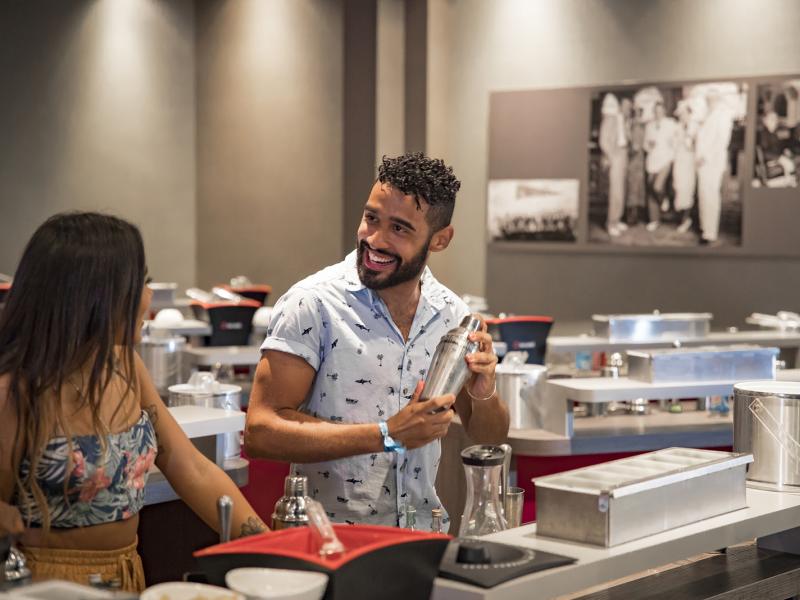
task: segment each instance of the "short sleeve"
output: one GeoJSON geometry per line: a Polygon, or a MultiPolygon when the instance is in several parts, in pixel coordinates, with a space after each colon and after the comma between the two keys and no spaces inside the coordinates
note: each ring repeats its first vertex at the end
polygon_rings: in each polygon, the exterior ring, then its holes
{"type": "Polygon", "coordinates": [[[321,362],[322,332],[322,302],[312,290],[297,289],[288,291],[275,305],[267,332],[267,336],[261,346],[261,351],[274,350],[301,357],[317,371],[321,362]]]}

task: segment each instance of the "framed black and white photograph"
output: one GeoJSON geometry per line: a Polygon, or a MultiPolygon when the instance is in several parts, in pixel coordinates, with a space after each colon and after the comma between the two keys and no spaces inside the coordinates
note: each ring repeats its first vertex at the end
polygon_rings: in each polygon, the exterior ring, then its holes
{"type": "Polygon", "coordinates": [[[599,90],[592,94],[588,176],[589,242],[632,246],[737,246],[741,244],[742,218],[740,180],[743,162],[747,100],[746,84],[734,82],[711,82],[689,85],[649,85],[617,87],[599,90]]]}
{"type": "Polygon", "coordinates": [[[757,85],[756,145],[754,159],[754,175],[752,183],[754,187],[782,188],[797,187],[800,167],[800,79],[789,79],[782,82],[757,85]]]}
{"type": "Polygon", "coordinates": [[[575,179],[536,179],[516,180],[490,180],[488,188],[488,226],[490,239],[504,241],[575,241],[579,210],[579,181],[575,179]]]}

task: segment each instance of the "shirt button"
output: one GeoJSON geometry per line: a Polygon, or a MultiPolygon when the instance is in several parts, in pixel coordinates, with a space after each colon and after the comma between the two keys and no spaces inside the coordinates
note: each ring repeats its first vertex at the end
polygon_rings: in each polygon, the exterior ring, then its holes
{"type": "Polygon", "coordinates": [[[403,388],[403,394],[407,394],[408,392],[408,388],[403,388]]]}

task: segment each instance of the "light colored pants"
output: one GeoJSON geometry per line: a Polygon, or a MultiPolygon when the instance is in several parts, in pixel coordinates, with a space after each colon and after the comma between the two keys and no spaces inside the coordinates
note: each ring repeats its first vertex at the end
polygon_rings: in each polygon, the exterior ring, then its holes
{"type": "Polygon", "coordinates": [[[624,147],[609,156],[609,184],[607,225],[611,226],[620,222],[625,208],[625,184],[627,169],[627,151],[624,147]]]}
{"type": "Polygon", "coordinates": [[[714,242],[718,238],[721,207],[721,187],[722,179],[725,169],[725,165],[705,164],[697,170],[698,179],[699,213],[700,226],[703,239],[714,242]]]}
{"type": "Polygon", "coordinates": [[[694,203],[694,196],[696,188],[696,180],[695,161],[693,153],[689,152],[677,152],[673,167],[673,188],[675,192],[674,204],[675,210],[687,210],[691,209],[694,203]]]}
{"type": "Polygon", "coordinates": [[[141,592],[146,587],[142,562],[137,550],[137,541],[129,546],[115,550],[99,551],[68,549],[44,548],[26,546],[21,549],[25,556],[34,580],[57,579],[67,580],[85,585],[89,585],[89,575],[99,574],[104,581],[118,578],[122,591],[141,592]]]}

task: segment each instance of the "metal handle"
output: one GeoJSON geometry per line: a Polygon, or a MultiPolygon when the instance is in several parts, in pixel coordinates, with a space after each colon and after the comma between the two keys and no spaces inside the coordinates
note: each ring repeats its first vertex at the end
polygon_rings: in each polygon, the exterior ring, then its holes
{"type": "Polygon", "coordinates": [[[768,409],[764,405],[759,398],[755,398],[748,406],[749,410],[766,431],[783,449],[795,463],[795,470],[800,469],[800,442],[793,437],[786,428],[782,427],[780,423],[768,409]],[[766,423],[770,419],[772,423],[766,423]]]}
{"type": "Polygon", "coordinates": [[[499,446],[504,452],[504,459],[502,467],[501,484],[501,498],[504,514],[508,516],[508,494],[510,470],[510,465],[512,454],[512,447],[508,444],[503,444],[499,446]]]}
{"type": "Polygon", "coordinates": [[[233,502],[229,496],[223,495],[217,499],[217,507],[220,530],[220,543],[224,543],[230,541],[231,537],[231,525],[233,502]]]}

